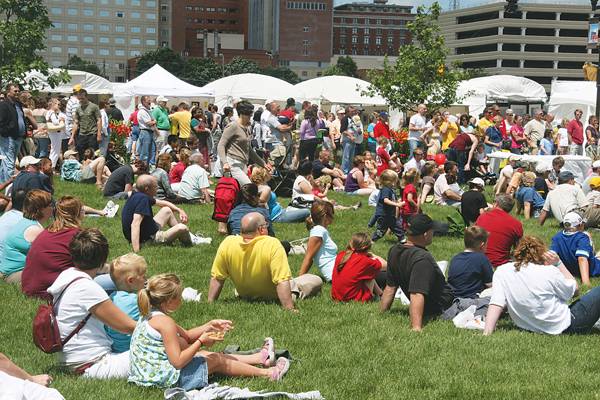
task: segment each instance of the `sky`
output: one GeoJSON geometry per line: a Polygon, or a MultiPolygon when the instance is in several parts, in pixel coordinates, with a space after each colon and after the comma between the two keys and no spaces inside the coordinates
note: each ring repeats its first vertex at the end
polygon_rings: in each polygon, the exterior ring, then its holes
{"type": "MultiPolygon", "coordinates": [[[[566,3],[573,4],[589,5],[590,4],[589,0],[527,0],[521,2],[535,3],[558,4],[562,4],[566,3]]],[[[495,2],[502,2],[502,0],[459,0],[460,8],[464,8],[495,2]]],[[[418,6],[424,4],[430,5],[434,0],[389,0],[389,4],[397,4],[418,6]]],[[[334,0],[335,5],[356,2],[366,2],[370,0],[334,0]]],[[[452,0],[439,0],[439,1],[445,11],[449,8],[449,4],[452,0]]]]}

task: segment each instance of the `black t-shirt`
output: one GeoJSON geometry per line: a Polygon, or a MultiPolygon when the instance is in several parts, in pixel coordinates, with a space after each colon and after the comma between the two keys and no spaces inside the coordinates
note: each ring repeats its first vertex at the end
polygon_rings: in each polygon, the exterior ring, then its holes
{"type": "Polygon", "coordinates": [[[446,282],[445,277],[432,256],[426,249],[415,246],[396,244],[389,250],[386,285],[393,287],[400,287],[405,294],[409,299],[411,293],[422,293],[425,297],[425,315],[438,315],[451,306],[454,299],[451,287],[446,282]]]}
{"type": "Polygon", "coordinates": [[[325,168],[332,169],[331,165],[328,163],[322,163],[319,159],[315,159],[312,164],[312,175],[314,179],[316,179],[322,176],[323,174],[322,170],[325,168]]]}
{"type": "Polygon", "coordinates": [[[138,192],[134,192],[126,202],[122,211],[122,228],[125,238],[131,243],[131,226],[135,213],[144,216],[140,227],[140,244],[150,239],[158,232],[159,228],[153,217],[152,207],[156,201],[151,197],[144,193],[138,192]]]}
{"type": "Polygon", "coordinates": [[[453,290],[454,295],[458,298],[476,298],[486,287],[485,285],[492,282],[493,271],[491,263],[484,253],[463,251],[452,258],[448,271],[448,283],[453,290]]]}
{"type": "Polygon", "coordinates": [[[124,191],[127,184],[132,184],[134,175],[133,168],[129,165],[125,165],[116,169],[110,176],[107,181],[103,192],[104,196],[113,196],[119,193],[124,191]]]}
{"type": "Polygon", "coordinates": [[[545,199],[549,190],[546,181],[543,177],[536,177],[535,181],[534,182],[534,190],[541,194],[541,196],[545,199]]]}
{"type": "Polygon", "coordinates": [[[121,121],[125,120],[124,119],[122,112],[115,106],[111,106],[107,112],[107,114],[110,120],[121,121]]]}
{"type": "Polygon", "coordinates": [[[12,190],[13,194],[20,190],[24,190],[26,192],[37,189],[43,190],[53,195],[53,188],[51,183],[49,177],[42,173],[38,172],[29,172],[23,171],[18,174],[13,183],[12,190]]]}
{"type": "Polygon", "coordinates": [[[484,195],[480,191],[471,190],[463,193],[461,200],[461,212],[468,225],[470,225],[474,223],[480,215],[479,210],[487,208],[487,203],[484,195]]]}

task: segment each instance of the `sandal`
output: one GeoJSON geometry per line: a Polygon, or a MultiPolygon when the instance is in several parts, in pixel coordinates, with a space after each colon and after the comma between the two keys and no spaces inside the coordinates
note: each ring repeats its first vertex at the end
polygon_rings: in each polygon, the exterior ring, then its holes
{"type": "Polygon", "coordinates": [[[264,341],[261,351],[262,366],[269,367],[273,366],[275,361],[274,344],[273,338],[267,337],[264,341]]]}
{"type": "Polygon", "coordinates": [[[282,379],[289,369],[290,365],[290,363],[288,359],[283,357],[279,357],[276,364],[271,370],[271,374],[270,379],[272,381],[278,381],[282,379]]]}

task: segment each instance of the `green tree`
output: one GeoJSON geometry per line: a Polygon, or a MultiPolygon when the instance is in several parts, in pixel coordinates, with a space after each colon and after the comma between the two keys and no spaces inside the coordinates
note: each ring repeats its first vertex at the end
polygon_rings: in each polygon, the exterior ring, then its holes
{"type": "Polygon", "coordinates": [[[180,78],[193,85],[198,86],[203,86],[217,79],[221,78],[222,74],[222,69],[221,65],[218,65],[213,58],[203,58],[197,59],[196,58],[187,60],[180,78]]]}
{"type": "Polygon", "coordinates": [[[414,40],[412,44],[401,46],[397,60],[393,65],[385,57],[383,70],[370,71],[369,76],[372,85],[366,93],[380,95],[388,101],[389,105],[397,109],[415,111],[418,104],[427,102],[429,109],[434,110],[447,107],[458,102],[456,90],[460,81],[469,77],[467,72],[455,66],[446,66],[446,59],[448,52],[438,22],[439,15],[441,10],[439,3],[435,2],[429,7],[419,6],[415,20],[407,25],[414,40]]]}
{"type": "Polygon", "coordinates": [[[93,62],[81,59],[80,57],[74,55],[70,56],[68,62],[63,68],[74,70],[85,71],[97,75],[103,76],[101,71],[99,67],[93,62]]]}
{"type": "Polygon", "coordinates": [[[295,72],[290,69],[286,67],[267,67],[262,70],[262,74],[272,76],[283,80],[291,84],[296,84],[301,81],[299,77],[295,72]]]}
{"type": "Polygon", "coordinates": [[[262,72],[258,64],[253,61],[239,57],[234,57],[229,63],[225,65],[225,76],[247,73],[254,73],[258,74],[262,72]]]}
{"type": "Polygon", "coordinates": [[[180,76],[184,69],[186,63],[182,57],[171,49],[166,47],[162,47],[155,50],[144,53],[138,60],[136,74],[139,75],[151,68],[156,64],[158,64],[166,70],[173,74],[173,75],[180,76]]]}
{"type": "Polygon", "coordinates": [[[357,66],[354,60],[349,56],[340,56],[337,60],[336,64],[329,67],[325,70],[323,75],[327,76],[334,75],[338,75],[354,77],[358,77],[357,66]]]}
{"type": "MultiPolygon", "coordinates": [[[[28,71],[36,70],[48,77],[47,82],[53,87],[70,79],[65,70],[58,73],[50,73],[50,67],[40,54],[41,50],[45,49],[44,41],[46,32],[52,25],[43,0],[0,0],[0,88],[10,81],[24,83],[24,78],[28,71]]],[[[40,82],[30,81],[28,86],[35,88],[40,82]]]]}

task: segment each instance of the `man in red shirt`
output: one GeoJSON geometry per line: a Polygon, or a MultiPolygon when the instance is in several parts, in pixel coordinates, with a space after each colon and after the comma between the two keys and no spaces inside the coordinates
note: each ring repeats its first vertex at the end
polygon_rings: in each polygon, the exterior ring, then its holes
{"type": "Polygon", "coordinates": [[[571,147],[570,152],[571,155],[583,155],[583,125],[581,121],[581,118],[583,114],[582,110],[576,109],[574,114],[576,119],[572,119],[567,126],[567,130],[569,138],[569,143],[571,143],[571,147]]]}
{"type": "Polygon", "coordinates": [[[523,228],[521,222],[516,219],[509,214],[514,206],[514,200],[511,196],[504,194],[496,195],[496,201],[493,209],[480,215],[475,224],[486,230],[489,234],[487,245],[485,253],[494,268],[504,264],[510,262],[512,249],[516,245],[523,235],[523,228]]]}
{"type": "Polygon", "coordinates": [[[387,138],[389,141],[390,137],[390,131],[389,124],[388,119],[389,121],[389,116],[387,112],[381,112],[379,115],[379,120],[375,126],[374,129],[374,135],[375,139],[377,139],[382,136],[387,138]]]}

